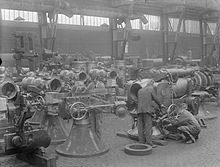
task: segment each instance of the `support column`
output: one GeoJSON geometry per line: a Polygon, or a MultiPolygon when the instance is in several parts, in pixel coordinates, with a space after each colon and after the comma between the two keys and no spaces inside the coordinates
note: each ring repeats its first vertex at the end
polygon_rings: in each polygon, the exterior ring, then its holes
{"type": "Polygon", "coordinates": [[[186,33],[186,23],[185,25],[186,20],[184,18],[183,21],[183,33],[186,33]]]}
{"type": "MultiPolygon", "coordinates": [[[[2,12],[0,12],[0,34],[2,40],[2,12]]],[[[0,52],[2,52],[2,42],[0,42],[0,52]]],[[[1,11],[1,7],[0,9],[1,11]]]]}
{"type": "Polygon", "coordinates": [[[168,46],[168,39],[169,23],[168,14],[162,14],[160,18],[161,24],[162,39],[163,53],[162,52],[163,63],[165,66],[168,62],[169,55],[168,46]]]}
{"type": "Polygon", "coordinates": [[[200,61],[203,67],[204,61],[204,49],[203,45],[204,41],[203,43],[204,38],[203,33],[203,21],[202,18],[199,22],[200,28],[200,57],[201,61],[200,61]]]}
{"type": "Polygon", "coordinates": [[[117,59],[118,55],[118,47],[117,32],[117,27],[116,18],[114,19],[112,19],[112,60],[113,60],[117,59]]]}
{"type": "Polygon", "coordinates": [[[114,53],[114,44],[113,35],[114,37],[113,32],[113,25],[114,19],[111,19],[110,17],[109,22],[110,25],[108,26],[110,27],[109,29],[111,44],[111,58],[113,61],[114,53]]]}
{"type": "Polygon", "coordinates": [[[219,61],[219,48],[218,50],[219,46],[219,36],[220,22],[220,17],[216,23],[216,27],[215,31],[213,35],[214,35],[214,41],[212,42],[214,42],[211,52],[212,55],[215,49],[216,51],[215,50],[216,54],[217,58],[216,56],[218,63],[219,61]]]}
{"type": "Polygon", "coordinates": [[[218,39],[217,51],[218,65],[220,64],[220,39],[218,39]]]}
{"type": "MultiPolygon", "coordinates": [[[[203,26],[204,24],[203,37],[204,37],[203,40],[203,47],[204,49],[203,56],[204,54],[203,61],[205,56],[206,58],[208,56],[207,53],[207,24],[204,23],[203,26]]],[[[205,20],[205,22],[206,22],[206,21],[205,20]]]]}
{"type": "Polygon", "coordinates": [[[178,23],[177,30],[175,34],[174,45],[171,56],[171,61],[172,63],[175,57],[175,54],[177,46],[178,39],[181,28],[181,27],[183,20],[183,11],[180,15],[179,22],[178,23]]]}

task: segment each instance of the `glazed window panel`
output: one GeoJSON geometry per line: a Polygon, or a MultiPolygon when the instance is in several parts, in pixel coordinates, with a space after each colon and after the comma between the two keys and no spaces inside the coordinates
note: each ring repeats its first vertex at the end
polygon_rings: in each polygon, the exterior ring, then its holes
{"type": "Polygon", "coordinates": [[[134,19],[136,20],[132,20],[130,21],[132,29],[140,29],[140,19],[134,19]]]}
{"type": "Polygon", "coordinates": [[[216,34],[215,33],[217,24],[215,23],[210,23],[209,21],[208,25],[210,29],[212,35],[216,34]]]}
{"type": "Polygon", "coordinates": [[[109,25],[109,18],[100,17],[92,16],[86,16],[82,17],[84,18],[84,25],[87,26],[102,26],[104,24],[109,25]]]}
{"type": "Polygon", "coordinates": [[[159,16],[149,15],[145,15],[146,19],[147,17],[148,22],[149,23],[145,24],[142,23],[143,30],[147,30],[158,31],[160,30],[160,17],[159,16]]]}
{"type": "Polygon", "coordinates": [[[196,34],[200,33],[199,22],[199,21],[190,20],[186,20],[185,23],[185,27],[186,33],[191,33],[196,34]]]}
{"type": "Polygon", "coordinates": [[[18,10],[6,9],[1,9],[2,19],[2,20],[11,21],[16,21],[31,22],[38,22],[38,16],[37,12],[27,11],[18,10]],[[23,18],[20,20],[15,20],[19,17],[23,18]]]}
{"type": "Polygon", "coordinates": [[[70,18],[62,14],[58,14],[58,24],[65,24],[76,25],[80,25],[80,15],[74,15],[70,18]]]}

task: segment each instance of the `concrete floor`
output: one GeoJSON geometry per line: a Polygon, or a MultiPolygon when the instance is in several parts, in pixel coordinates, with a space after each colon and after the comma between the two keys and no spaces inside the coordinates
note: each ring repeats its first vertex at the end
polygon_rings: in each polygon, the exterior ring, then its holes
{"type": "MultiPolygon", "coordinates": [[[[110,149],[106,154],[100,156],[87,158],[70,158],[59,156],[57,163],[57,167],[135,167],[147,167],[145,166],[154,167],[219,167],[220,165],[220,109],[215,106],[217,105],[213,103],[211,104],[207,104],[206,108],[214,114],[219,117],[216,119],[206,121],[208,127],[201,132],[200,139],[196,143],[189,145],[182,143],[178,141],[173,141],[169,140],[167,146],[158,146],[157,148],[153,149],[153,153],[151,155],[143,156],[134,156],[128,155],[124,153],[123,149],[126,144],[134,143],[134,141],[124,138],[116,136],[116,132],[126,130],[130,128],[130,118],[128,117],[123,120],[119,119],[112,115],[108,115],[104,116],[103,121],[103,139],[110,149]]],[[[14,156],[0,157],[0,167],[24,167],[31,166],[19,161],[14,158],[14,156]]]]}

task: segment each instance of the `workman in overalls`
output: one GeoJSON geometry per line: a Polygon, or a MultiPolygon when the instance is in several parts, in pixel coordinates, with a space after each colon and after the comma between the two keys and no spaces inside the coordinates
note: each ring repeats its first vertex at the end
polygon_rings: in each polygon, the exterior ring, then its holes
{"type": "Polygon", "coordinates": [[[153,106],[153,100],[160,108],[164,107],[164,106],[160,104],[160,102],[155,93],[155,91],[153,87],[153,82],[154,82],[153,80],[144,87],[142,88],[138,91],[137,101],[138,99],[137,116],[137,120],[138,132],[139,142],[148,144],[154,147],[155,147],[152,142],[151,133],[152,135],[152,115],[154,111],[153,106]]]}

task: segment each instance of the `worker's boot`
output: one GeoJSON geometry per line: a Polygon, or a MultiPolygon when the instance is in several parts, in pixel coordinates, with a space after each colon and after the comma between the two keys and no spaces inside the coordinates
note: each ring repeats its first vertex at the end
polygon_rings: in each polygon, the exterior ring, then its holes
{"type": "Polygon", "coordinates": [[[186,144],[188,144],[195,143],[196,139],[188,132],[184,132],[184,135],[188,137],[185,137],[189,139],[187,141],[186,139],[186,144]]]}

